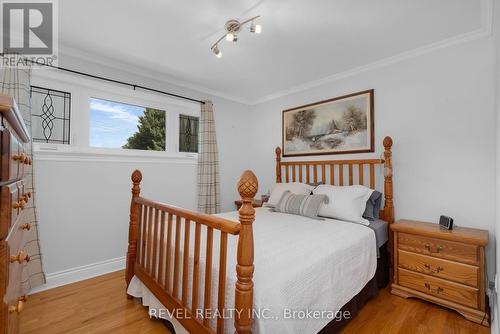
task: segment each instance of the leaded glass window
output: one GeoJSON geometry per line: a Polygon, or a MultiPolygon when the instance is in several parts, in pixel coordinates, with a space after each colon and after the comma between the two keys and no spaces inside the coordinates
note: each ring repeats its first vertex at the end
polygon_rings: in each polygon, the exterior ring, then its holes
{"type": "Polygon", "coordinates": [[[198,153],[198,139],[199,121],[198,117],[189,116],[181,114],[179,120],[180,125],[179,134],[179,152],[187,152],[198,153]]]}
{"type": "Polygon", "coordinates": [[[30,94],[31,98],[32,124],[32,133],[33,141],[37,142],[63,144],[70,144],[70,130],[71,108],[71,93],[52,89],[35,86],[31,86],[30,94]]]}

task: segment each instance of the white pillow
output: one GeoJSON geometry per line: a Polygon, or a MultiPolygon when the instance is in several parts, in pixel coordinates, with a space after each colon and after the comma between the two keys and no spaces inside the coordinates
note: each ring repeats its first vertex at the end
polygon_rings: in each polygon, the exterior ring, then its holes
{"type": "Polygon", "coordinates": [[[274,187],[267,203],[271,206],[276,206],[280,200],[282,196],[285,191],[289,191],[293,194],[305,195],[309,195],[314,188],[315,187],[304,183],[295,182],[290,183],[277,183],[274,187]]]}
{"type": "Polygon", "coordinates": [[[329,197],[329,203],[321,205],[319,212],[319,216],[333,218],[351,222],[359,223],[365,225],[369,225],[369,221],[362,217],[366,207],[366,203],[374,190],[360,185],[348,186],[319,185],[313,190],[313,194],[326,195],[329,197]]]}

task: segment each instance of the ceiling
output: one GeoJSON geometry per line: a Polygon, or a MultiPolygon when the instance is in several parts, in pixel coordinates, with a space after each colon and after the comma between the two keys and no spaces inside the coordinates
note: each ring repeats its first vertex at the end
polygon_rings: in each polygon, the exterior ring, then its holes
{"type": "Polygon", "coordinates": [[[59,2],[59,27],[60,49],[80,50],[97,57],[109,58],[162,76],[166,79],[205,88],[236,99],[250,102],[264,99],[268,96],[390,57],[464,34],[484,29],[484,5],[488,0],[355,0],[247,0],[176,0],[66,0],[59,2]],[[246,31],[241,33],[236,44],[224,41],[221,45],[223,57],[218,59],[210,52],[210,46],[222,34],[225,21],[232,18],[244,19],[261,14],[262,34],[256,35],[246,31]]]}

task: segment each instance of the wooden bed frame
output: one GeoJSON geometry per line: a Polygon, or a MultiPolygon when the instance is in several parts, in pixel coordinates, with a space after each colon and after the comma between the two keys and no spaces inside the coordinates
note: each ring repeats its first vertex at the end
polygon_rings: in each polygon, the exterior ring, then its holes
{"type": "MultiPolygon", "coordinates": [[[[258,190],[258,182],[256,177],[249,169],[243,173],[237,185],[243,203],[239,211],[239,223],[219,217],[191,211],[140,197],[140,183],[143,177],[139,170],[134,170],[131,178],[133,183],[131,204],[126,274],[127,287],[135,274],[169,311],[181,310],[184,317],[177,319],[191,333],[224,333],[224,318],[217,317],[216,328],[211,328],[210,319],[198,317],[197,309],[208,310],[211,304],[212,248],[214,230],[220,232],[220,246],[217,299],[217,311],[225,309],[227,240],[229,234],[238,236],[235,296],[234,324],[237,333],[252,333],[253,298],[254,246],[252,225],[255,218],[255,211],[252,205],[253,200],[258,190]],[[204,295],[203,306],[198,307],[200,271],[200,241],[202,224],[206,227],[206,245],[204,295]],[[188,296],[189,267],[191,222],[195,223],[191,295],[188,296]],[[181,237],[184,240],[181,260],[181,237]],[[181,227],[184,223],[183,235],[181,236],[181,227]],[[175,223],[175,234],[172,228],[175,223]]],[[[384,165],[384,206],[380,217],[390,224],[394,221],[392,173],[392,139],[386,136],[383,141],[384,149],[384,159],[301,161],[281,161],[281,148],[276,148],[276,182],[283,182],[282,170],[285,174],[285,182],[322,182],[326,184],[344,185],[363,184],[368,179],[367,183],[373,190],[375,186],[375,165],[384,165]],[[348,177],[345,183],[344,175],[346,168],[348,177]],[[364,174],[366,164],[368,172],[368,178],[364,174]],[[357,177],[353,171],[357,168],[357,177]],[[318,168],[321,174],[319,179],[318,168]]],[[[392,237],[389,230],[389,248],[392,244],[392,237]]]]}

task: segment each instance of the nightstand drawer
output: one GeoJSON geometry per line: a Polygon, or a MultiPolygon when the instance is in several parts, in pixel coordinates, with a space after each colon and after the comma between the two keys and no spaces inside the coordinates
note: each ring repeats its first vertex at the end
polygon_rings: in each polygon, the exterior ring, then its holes
{"type": "Polygon", "coordinates": [[[451,260],[476,265],[479,263],[479,257],[478,246],[470,244],[466,244],[452,241],[436,239],[417,235],[402,233],[398,233],[398,244],[400,249],[408,251],[451,260]]]}
{"type": "Polygon", "coordinates": [[[478,308],[478,289],[473,288],[426,275],[413,272],[403,269],[399,269],[398,272],[399,284],[402,286],[444,299],[457,303],[474,308],[478,308]]]}
{"type": "Polygon", "coordinates": [[[479,277],[479,268],[471,265],[454,262],[448,260],[435,258],[429,256],[398,250],[398,257],[399,267],[420,273],[422,273],[474,287],[479,287],[478,281],[479,277]]]}

